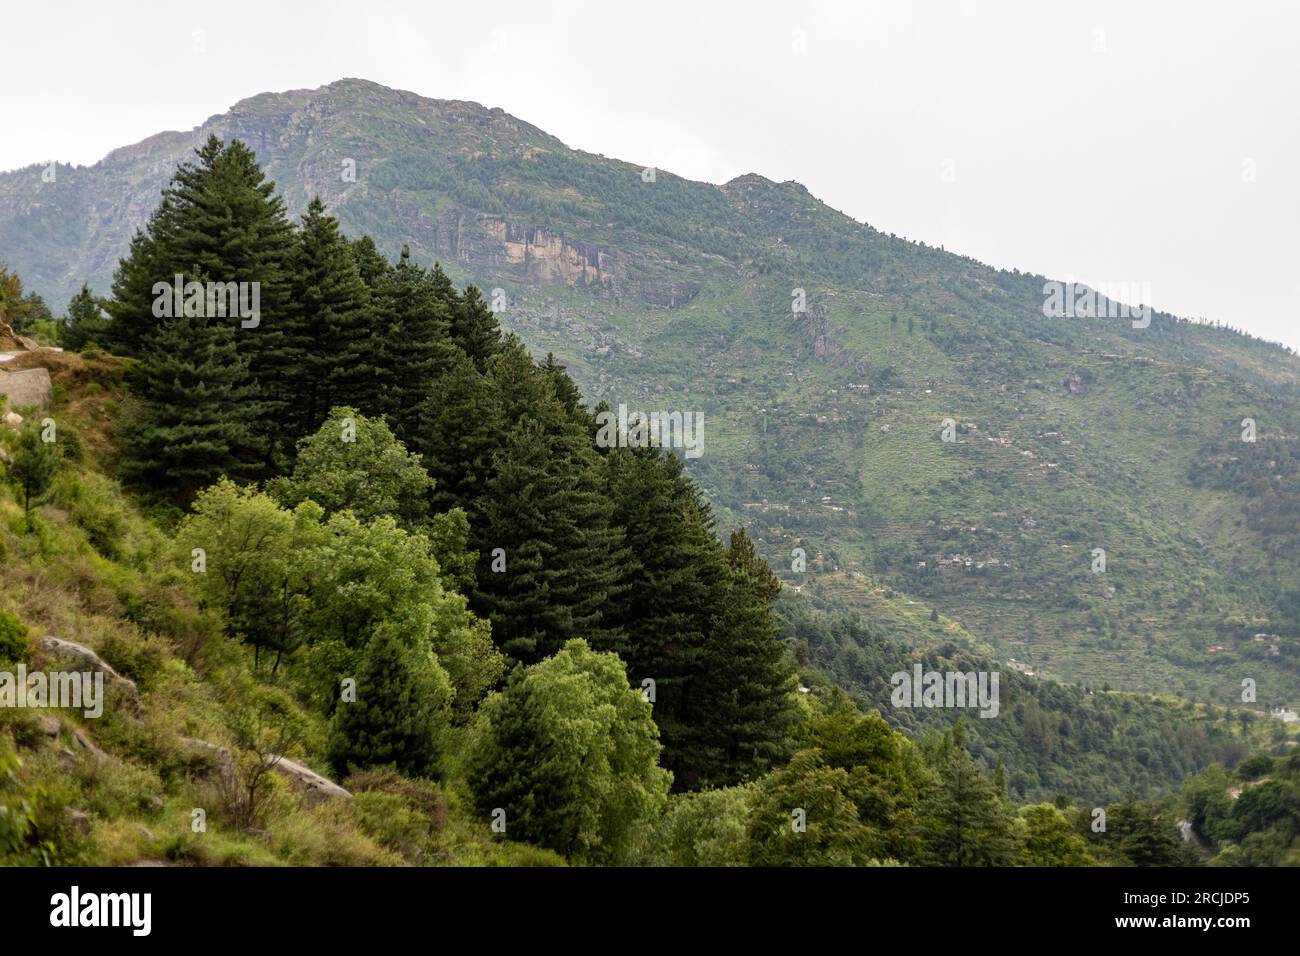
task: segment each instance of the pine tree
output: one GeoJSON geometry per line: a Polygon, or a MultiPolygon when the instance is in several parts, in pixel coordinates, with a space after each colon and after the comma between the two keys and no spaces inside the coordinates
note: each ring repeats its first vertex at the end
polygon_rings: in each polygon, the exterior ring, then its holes
{"type": "Polygon", "coordinates": [[[477,544],[485,523],[481,508],[489,481],[494,473],[493,461],[506,426],[500,395],[493,382],[478,372],[467,356],[458,351],[453,354],[449,368],[429,384],[417,436],[408,446],[420,451],[426,469],[435,482],[431,502],[433,512],[443,512],[459,507],[466,513],[472,532],[471,540],[477,544]]]}
{"type": "Polygon", "coordinates": [[[382,353],[385,375],[382,406],[394,432],[403,443],[411,443],[420,433],[429,384],[450,367],[453,357],[449,335],[451,308],[441,296],[430,273],[410,261],[409,250],[404,247],[398,263],[384,280],[382,295],[383,334],[382,353]]]}
{"type": "Polygon", "coordinates": [[[126,459],[123,470],[128,479],[146,483],[182,501],[223,475],[244,476],[254,464],[254,427],[260,412],[247,373],[247,361],[235,347],[235,329],[229,324],[210,324],[204,319],[181,316],[160,327],[152,336],[142,359],[132,376],[132,392],[141,407],[126,427],[126,459]]]}
{"type": "Polygon", "coordinates": [[[372,237],[365,235],[349,242],[350,247],[357,265],[359,274],[374,297],[378,295],[384,278],[392,267],[390,262],[379,253],[372,237]]]}
{"type": "Polygon", "coordinates": [[[403,641],[400,622],[386,622],[377,628],[367,644],[355,682],[356,700],[339,702],[332,721],[327,745],[328,759],[339,774],[366,767],[391,766],[409,776],[437,777],[452,690],[448,675],[425,645],[403,641]]]}
{"type": "Polygon", "coordinates": [[[104,312],[102,303],[93,293],[88,285],[84,283],[79,292],[71,299],[67,311],[67,319],[61,330],[60,343],[63,348],[70,351],[81,351],[92,345],[104,345],[107,341],[106,337],[109,321],[104,312]]]}
{"type": "Polygon", "coordinates": [[[675,457],[652,448],[618,449],[606,454],[608,492],[614,502],[613,523],[624,528],[629,558],[623,583],[625,594],[614,617],[622,632],[610,646],[627,664],[634,686],[647,679],[655,682],[655,716],[664,744],[664,765],[674,773],[676,788],[694,789],[709,771],[713,762],[701,758],[703,725],[711,708],[698,680],[710,663],[706,646],[718,591],[726,585],[727,565],[712,531],[712,517],[675,457]]]}
{"type": "Polygon", "coordinates": [[[784,761],[793,750],[792,737],[797,720],[794,698],[796,679],[778,637],[772,605],[780,589],[780,582],[758,554],[744,530],[733,533],[726,554],[729,575],[717,593],[717,611],[704,652],[704,668],[697,680],[700,687],[694,699],[702,711],[695,720],[691,761],[702,785],[719,786],[754,778],[784,761]]]}
{"type": "Polygon", "coordinates": [[[236,139],[225,145],[214,134],[196,152],[196,161],[180,164],[144,234],[136,235],[127,258],[120,263],[108,309],[111,315],[110,348],[138,356],[151,349],[150,340],[165,333],[160,328],[167,317],[155,315],[155,283],[171,284],[178,274],[184,281],[243,283],[250,296],[257,289],[257,315],[221,315],[226,302],[219,296],[217,314],[205,316],[208,324],[238,328],[239,338],[233,341],[246,358],[246,375],[252,380],[258,400],[239,414],[247,420],[250,409],[257,416],[249,421],[252,436],[260,439],[260,456],[269,461],[279,446],[282,450],[290,438],[281,425],[287,410],[297,401],[289,373],[296,357],[285,349],[284,334],[289,302],[288,268],[294,245],[293,231],[273,183],[266,180],[253,151],[236,139]]]}
{"type": "MultiPolygon", "coordinates": [[[[476,287],[471,285],[467,287],[464,293],[454,305],[451,318],[451,338],[473,362],[480,371],[485,371],[491,358],[500,350],[502,340],[499,326],[493,312],[476,287]]],[[[442,275],[441,269],[435,266],[436,273],[435,278],[442,275]]]]}
{"type": "Polygon", "coordinates": [[[337,219],[326,214],[324,204],[316,197],[303,217],[292,269],[291,297],[293,305],[291,317],[286,321],[282,341],[284,352],[291,360],[286,365],[286,380],[298,400],[286,408],[285,425],[294,440],[316,432],[334,406],[349,405],[373,412],[378,404],[367,359],[373,322],[369,292],[360,275],[351,245],[339,232],[337,219]]]}
{"type": "Polygon", "coordinates": [[[173,265],[164,259],[163,246],[174,217],[172,200],[165,192],[162,201],[151,217],[144,232],[137,231],[131,241],[127,256],[120,260],[105,307],[110,316],[104,344],[113,353],[126,356],[140,356],[145,342],[157,327],[159,321],[152,315],[155,298],[154,285],[159,282],[170,282],[174,276],[173,265]]]}
{"type": "Polygon", "coordinates": [[[944,737],[932,756],[932,762],[938,778],[924,795],[920,810],[928,864],[945,866],[991,866],[1008,865],[1013,862],[1015,847],[1010,818],[1002,801],[994,786],[978,769],[965,747],[964,728],[960,719],[952,731],[944,737]]]}
{"type": "Polygon", "coordinates": [[[601,647],[616,643],[621,636],[604,622],[604,610],[618,599],[626,558],[620,529],[612,526],[599,463],[585,434],[561,431],[549,434],[539,420],[527,417],[516,427],[498,455],[480,507],[484,521],[475,606],[479,613],[492,619],[494,636],[506,653],[529,664],[553,653],[570,637],[585,636],[601,647]],[[504,551],[505,571],[498,570],[496,549],[504,551]]]}

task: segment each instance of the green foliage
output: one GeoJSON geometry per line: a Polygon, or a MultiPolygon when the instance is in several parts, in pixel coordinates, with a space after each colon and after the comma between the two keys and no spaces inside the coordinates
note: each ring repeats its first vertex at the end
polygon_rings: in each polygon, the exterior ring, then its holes
{"type": "Polygon", "coordinates": [[[505,690],[489,698],[482,708],[474,748],[469,761],[468,780],[485,825],[496,809],[504,809],[507,835],[553,849],[578,863],[625,863],[637,843],[638,830],[665,807],[671,776],[657,765],[660,748],[649,702],[628,685],[625,668],[614,654],[594,652],[584,640],[572,640],[556,655],[530,667],[515,669],[505,690]]]}
{"type": "Polygon", "coordinates": [[[39,505],[50,489],[60,464],[60,456],[54,441],[44,441],[45,428],[32,419],[25,421],[4,463],[6,477],[22,504],[29,531],[32,526],[32,509],[39,505]]]}
{"type": "Polygon", "coordinates": [[[399,519],[407,529],[421,525],[428,516],[428,498],[433,486],[417,455],[409,454],[382,419],[368,418],[349,406],[334,407],[316,432],[300,442],[292,475],[269,483],[268,492],[289,508],[309,499],[322,507],[327,514],[347,509],[364,521],[387,515],[399,519]]]}
{"type": "Polygon", "coordinates": [[[306,633],[307,601],[303,556],[322,539],[321,510],[314,502],[305,502],[291,512],[279,507],[272,498],[224,479],[199,494],[194,503],[193,512],[184,519],[177,532],[179,559],[193,571],[200,592],[223,612],[228,633],[255,647],[255,668],[260,665],[263,650],[276,654],[271,672],[277,671],[284,655],[293,653],[302,643],[306,633]]]}
{"type": "Polygon", "coordinates": [[[919,813],[925,846],[924,859],[928,864],[944,866],[991,866],[1008,865],[1014,862],[1015,845],[1011,818],[1001,796],[986,777],[982,775],[965,748],[963,723],[959,721],[953,730],[932,745],[929,760],[935,771],[935,779],[922,795],[919,813]]]}
{"type": "Polygon", "coordinates": [[[28,628],[17,616],[0,608],[0,663],[14,662],[24,658],[28,647],[28,628]]]}
{"type": "Polygon", "coordinates": [[[66,319],[60,330],[59,343],[65,350],[81,352],[95,345],[103,344],[107,332],[109,321],[101,300],[93,294],[88,284],[83,283],[81,289],[71,300],[68,306],[66,319]]]}
{"type": "Polygon", "coordinates": [[[984,653],[964,650],[941,636],[913,648],[904,639],[916,632],[893,630],[884,615],[815,614],[789,600],[779,605],[782,637],[812,665],[866,706],[880,710],[894,726],[919,737],[927,730],[948,731],[956,718],[951,708],[897,708],[892,706],[890,674],[910,671],[919,660],[927,671],[999,672],[1003,707],[998,719],[974,720],[967,728],[966,745],[984,772],[992,772],[999,757],[1004,761],[1008,794],[1017,800],[1041,801],[1062,794],[1093,807],[1116,799],[1136,782],[1144,792],[1171,793],[1184,778],[1216,762],[1234,765],[1250,750],[1249,740],[1219,712],[1159,698],[1099,691],[1019,674],[984,653]]]}
{"type": "Polygon", "coordinates": [[[1027,865],[1051,867],[1068,867],[1093,865],[1094,861],[1088,852],[1086,840],[1079,834],[1074,824],[1062,810],[1050,804],[1037,804],[1021,808],[1020,814],[1023,824],[1024,856],[1027,865]]]}
{"type": "Polygon", "coordinates": [[[1208,846],[1212,865],[1249,866],[1268,866],[1288,864],[1294,860],[1293,842],[1300,833],[1300,759],[1294,753],[1284,758],[1259,753],[1240,766],[1235,774],[1230,775],[1221,767],[1211,767],[1187,781],[1182,791],[1182,802],[1195,833],[1208,846]]]}
{"type": "Polygon", "coordinates": [[[500,656],[492,646],[487,625],[470,614],[462,597],[443,588],[439,570],[425,536],[406,534],[387,516],[366,525],[347,511],[330,517],[323,543],[303,555],[312,582],[312,601],[307,620],[311,637],[307,667],[316,699],[332,712],[340,680],[358,671],[359,658],[375,628],[385,620],[408,620],[419,630],[450,676],[456,691],[456,708],[466,714],[498,680],[504,667],[500,656]]]}
{"type": "Polygon", "coordinates": [[[386,621],[376,628],[363,654],[355,680],[355,700],[344,699],[335,710],[327,746],[328,760],[340,774],[376,766],[392,766],[409,777],[437,776],[453,691],[449,678],[429,648],[426,634],[411,621],[386,621]]]}
{"type": "Polygon", "coordinates": [[[49,814],[44,812],[45,795],[43,791],[26,786],[17,775],[22,763],[13,752],[7,740],[0,738],[0,862],[7,865],[50,866],[57,862],[58,846],[42,833],[42,818],[49,814]]]}
{"type": "Polygon", "coordinates": [[[828,766],[822,753],[816,749],[797,752],[789,763],[761,782],[749,822],[749,862],[753,865],[840,866],[863,865],[870,860],[871,833],[861,820],[850,795],[850,773],[843,768],[828,766]]]}
{"type": "Polygon", "coordinates": [[[748,860],[747,823],[750,810],[751,791],[747,788],[731,787],[694,793],[673,794],[662,818],[645,840],[640,861],[649,865],[692,867],[744,866],[748,860]]]}

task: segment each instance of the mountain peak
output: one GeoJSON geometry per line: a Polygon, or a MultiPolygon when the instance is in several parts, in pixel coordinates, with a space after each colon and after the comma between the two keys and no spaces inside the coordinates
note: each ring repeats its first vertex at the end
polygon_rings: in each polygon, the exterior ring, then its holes
{"type": "Polygon", "coordinates": [[[805,186],[794,180],[788,180],[779,183],[758,173],[750,172],[733,178],[720,187],[724,192],[757,188],[768,189],[782,189],[803,195],[811,195],[805,186]]]}

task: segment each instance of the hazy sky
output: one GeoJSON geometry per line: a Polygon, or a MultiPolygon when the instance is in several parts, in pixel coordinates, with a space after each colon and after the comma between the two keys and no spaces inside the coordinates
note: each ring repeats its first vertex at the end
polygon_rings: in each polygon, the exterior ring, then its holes
{"type": "Polygon", "coordinates": [[[1149,283],[1155,307],[1184,315],[1219,319],[1300,349],[1300,53],[1300,4],[1279,2],[1167,3],[902,2],[564,2],[208,2],[58,3],[6,4],[0,44],[0,170],[53,159],[84,164],[163,129],[188,129],[256,92],[313,87],[350,75],[434,97],[467,99],[502,108],[576,147],[716,183],[750,171],[800,182],[829,205],[880,228],[992,263],[1090,283],[1149,283]]]}

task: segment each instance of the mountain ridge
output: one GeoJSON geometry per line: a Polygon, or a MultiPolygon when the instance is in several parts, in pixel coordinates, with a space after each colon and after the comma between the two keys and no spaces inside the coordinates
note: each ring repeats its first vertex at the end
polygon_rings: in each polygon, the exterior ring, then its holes
{"type": "Polygon", "coordinates": [[[435,100],[354,78],[318,88],[257,94],[190,130],[159,133],[87,167],[58,167],[55,183],[40,182],[40,166],[0,175],[0,257],[55,304],[87,278],[102,293],[133,230],[145,222],[177,161],[209,133],[242,139],[257,152],[296,215],[319,193],[351,236],[369,232],[389,257],[407,244],[418,261],[439,260],[453,277],[501,294],[500,320],[536,350],[560,356],[593,401],[702,409],[710,418],[709,454],[691,467],[726,521],[751,526],[765,555],[788,581],[856,608],[874,607],[888,589],[953,618],[999,650],[1063,679],[1138,688],[1173,684],[1182,692],[1225,704],[1241,677],[1259,673],[1267,694],[1291,693],[1300,661],[1300,574],[1286,549],[1296,541],[1293,436],[1300,434],[1300,358],[1282,346],[1156,312],[1145,330],[1122,319],[1046,319],[1042,276],[999,269],[930,245],[889,235],[823,204],[801,184],[745,173],[722,184],[702,183],[576,149],[501,110],[469,101],[435,100]],[[1229,469],[1239,420],[1259,418],[1260,444],[1247,449],[1262,497],[1219,477],[1197,486],[1194,474],[1229,469]],[[1254,661],[1249,639],[1260,630],[1283,633],[1280,659],[1254,661]],[[1089,575],[1086,554],[1104,543],[1116,557],[1110,578],[1089,575]],[[809,545],[807,580],[787,570],[792,549],[809,545]],[[955,424],[954,442],[939,438],[946,420],[955,424]],[[1210,662],[1205,647],[1230,649],[1210,662]]]}

